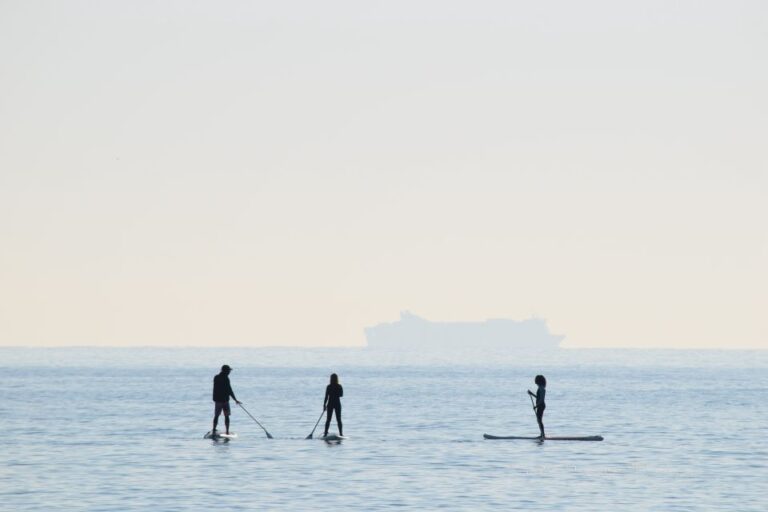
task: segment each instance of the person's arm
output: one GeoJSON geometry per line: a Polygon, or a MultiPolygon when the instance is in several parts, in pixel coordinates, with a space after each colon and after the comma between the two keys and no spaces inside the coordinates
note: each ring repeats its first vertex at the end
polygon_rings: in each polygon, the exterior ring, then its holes
{"type": "Polygon", "coordinates": [[[233,391],[230,383],[228,381],[229,393],[229,394],[234,400],[237,404],[241,404],[241,403],[236,397],[233,391]]]}
{"type": "Polygon", "coordinates": [[[344,394],[343,389],[343,388],[340,384],[339,387],[339,397],[343,397],[344,394]]]}
{"type": "Polygon", "coordinates": [[[329,386],[327,386],[323,404],[323,410],[326,410],[327,406],[327,403],[329,399],[329,386]]]}
{"type": "Polygon", "coordinates": [[[536,405],[538,406],[544,403],[544,393],[545,393],[543,388],[541,388],[537,390],[536,397],[536,405]]]}
{"type": "MultiPolygon", "coordinates": [[[[532,392],[529,390],[527,390],[528,394],[533,397],[537,398],[537,395],[532,392]]],[[[533,405],[533,409],[536,410],[537,406],[538,405],[533,405]]]]}

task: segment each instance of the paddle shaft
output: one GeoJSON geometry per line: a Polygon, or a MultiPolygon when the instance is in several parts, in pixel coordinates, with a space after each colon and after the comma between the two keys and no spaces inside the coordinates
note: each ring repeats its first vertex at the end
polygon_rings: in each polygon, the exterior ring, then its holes
{"type": "Polygon", "coordinates": [[[325,412],[325,410],[323,410],[318,418],[318,419],[310,434],[308,435],[306,439],[312,439],[313,434],[317,427],[325,412]]]}
{"type": "Polygon", "coordinates": [[[272,435],[268,432],[264,426],[254,417],[241,405],[243,404],[238,404],[254,422],[255,422],[263,429],[266,434],[267,438],[272,439],[273,439],[272,435]]]}

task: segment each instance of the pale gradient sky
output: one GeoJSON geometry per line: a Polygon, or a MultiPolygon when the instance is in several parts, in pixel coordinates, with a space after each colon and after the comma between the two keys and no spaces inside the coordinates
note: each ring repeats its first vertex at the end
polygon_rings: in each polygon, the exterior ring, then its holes
{"type": "Polygon", "coordinates": [[[565,346],[768,348],[768,4],[762,1],[549,1],[299,1],[3,1],[0,11],[0,345],[362,345],[363,327],[396,319],[403,308],[435,321],[545,317],[553,332],[567,335],[565,346]]]}

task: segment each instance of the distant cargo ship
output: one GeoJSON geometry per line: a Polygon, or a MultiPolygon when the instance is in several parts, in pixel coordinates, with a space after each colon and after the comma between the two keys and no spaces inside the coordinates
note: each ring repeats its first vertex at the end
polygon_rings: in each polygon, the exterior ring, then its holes
{"type": "Polygon", "coordinates": [[[401,312],[399,321],[379,324],[365,329],[368,348],[487,348],[522,348],[545,349],[557,348],[564,337],[550,333],[545,320],[536,318],[519,321],[507,319],[491,319],[481,322],[433,322],[419,317],[409,312],[401,312]]]}

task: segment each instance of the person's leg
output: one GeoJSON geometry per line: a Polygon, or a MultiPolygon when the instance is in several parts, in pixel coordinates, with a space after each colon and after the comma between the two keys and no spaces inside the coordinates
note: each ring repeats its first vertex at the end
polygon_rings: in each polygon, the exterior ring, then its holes
{"type": "Polygon", "coordinates": [[[543,416],[545,408],[545,406],[541,405],[543,406],[538,407],[536,417],[537,415],[537,420],[540,430],[540,434],[543,439],[545,436],[545,431],[543,421],[543,416]]]}
{"type": "Polygon", "coordinates": [[[339,432],[339,436],[343,436],[342,422],[341,415],[341,405],[339,404],[337,405],[336,405],[334,409],[335,409],[336,418],[339,432]]]}
{"type": "Polygon", "coordinates": [[[226,434],[230,434],[230,416],[231,412],[228,401],[224,406],[223,409],[225,420],[226,434]]]}
{"type": "Polygon", "coordinates": [[[329,406],[327,408],[327,416],[325,424],[324,435],[325,436],[327,436],[332,417],[333,412],[333,408],[329,406]]]}
{"type": "Polygon", "coordinates": [[[221,413],[222,409],[219,403],[216,403],[215,408],[215,413],[213,421],[213,427],[212,432],[216,431],[219,416],[221,413]]]}

